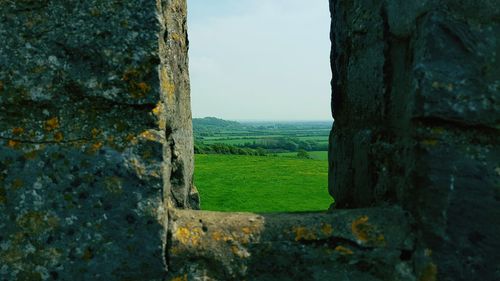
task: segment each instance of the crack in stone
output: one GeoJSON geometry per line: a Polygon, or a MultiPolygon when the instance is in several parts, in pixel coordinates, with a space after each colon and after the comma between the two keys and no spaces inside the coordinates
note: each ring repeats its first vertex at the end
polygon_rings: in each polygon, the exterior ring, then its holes
{"type": "Polygon", "coordinates": [[[34,141],[18,139],[5,137],[0,136],[0,140],[13,141],[20,142],[18,143],[25,144],[63,144],[68,143],[85,142],[89,142],[93,140],[91,139],[75,139],[71,140],[53,141],[34,141]]]}

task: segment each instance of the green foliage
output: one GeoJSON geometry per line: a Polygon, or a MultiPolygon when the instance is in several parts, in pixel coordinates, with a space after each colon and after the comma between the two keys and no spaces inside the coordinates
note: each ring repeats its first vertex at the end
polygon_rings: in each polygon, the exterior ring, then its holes
{"type": "MultiPolygon", "coordinates": [[[[195,142],[198,146],[198,153],[213,153],[209,151],[224,151],[223,147],[212,145],[221,144],[234,146],[238,148],[259,149],[264,150],[268,153],[291,152],[296,152],[300,149],[308,151],[326,151],[328,148],[328,139],[331,126],[331,122],[324,121],[322,122],[241,122],[229,121],[211,117],[200,119],[194,119],[193,122],[195,138],[195,142]],[[199,152],[204,149],[208,152],[199,152]],[[212,146],[214,147],[202,147],[204,146],[212,146]]],[[[235,154],[246,154],[241,151],[235,154]]],[[[220,153],[229,154],[226,152],[218,152],[220,153]]]]}
{"type": "Polygon", "coordinates": [[[300,149],[297,154],[297,157],[303,159],[309,159],[311,158],[307,151],[303,150],[305,149],[300,149]]]}
{"type": "Polygon", "coordinates": [[[328,163],[324,161],[283,157],[258,156],[212,155],[196,155],[195,183],[200,193],[202,210],[231,211],[270,212],[318,211],[327,209],[333,200],[328,193],[327,186],[327,179],[328,163]]]}
{"type": "MultiPolygon", "coordinates": [[[[309,151],[306,153],[308,153],[311,159],[327,161],[328,159],[328,152],[326,151],[309,151]]],[[[275,154],[276,156],[285,157],[297,158],[297,153],[293,152],[287,152],[283,153],[279,153],[275,154]]]]}
{"type": "Polygon", "coordinates": [[[193,127],[196,136],[212,136],[220,133],[225,130],[232,130],[237,131],[243,129],[243,127],[239,122],[225,120],[213,117],[207,117],[203,118],[193,118],[193,127]]]}
{"type": "Polygon", "coordinates": [[[263,156],[268,155],[264,149],[260,148],[255,149],[243,147],[220,143],[216,144],[207,144],[195,144],[194,150],[195,154],[223,154],[244,155],[248,155],[263,156]]]}

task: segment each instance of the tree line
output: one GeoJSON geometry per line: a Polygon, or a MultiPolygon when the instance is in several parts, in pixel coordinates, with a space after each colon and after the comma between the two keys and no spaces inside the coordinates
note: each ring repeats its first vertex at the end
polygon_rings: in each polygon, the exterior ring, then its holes
{"type": "Polygon", "coordinates": [[[312,140],[301,140],[297,138],[275,138],[277,139],[272,139],[249,142],[235,145],[222,143],[208,144],[201,142],[196,142],[194,149],[196,154],[225,154],[248,155],[266,155],[275,153],[286,152],[313,151],[324,151],[328,150],[328,146],[326,143],[322,143],[312,140]]]}

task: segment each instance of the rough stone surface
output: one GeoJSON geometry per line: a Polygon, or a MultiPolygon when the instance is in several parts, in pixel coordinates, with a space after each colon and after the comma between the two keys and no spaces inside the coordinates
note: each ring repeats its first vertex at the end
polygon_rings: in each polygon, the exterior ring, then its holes
{"type": "Polygon", "coordinates": [[[188,52],[189,42],[187,32],[187,8],[185,0],[158,0],[161,23],[159,53],[161,61],[160,72],[161,88],[161,102],[159,106],[165,114],[165,122],[160,122],[160,127],[165,133],[165,140],[163,156],[169,167],[163,171],[165,194],[170,195],[166,199],[170,207],[198,209],[200,199],[197,191],[193,183],[194,161],[194,145],[191,108],[188,62],[188,52]]]}
{"type": "Polygon", "coordinates": [[[420,232],[419,247],[431,248],[435,262],[438,280],[472,280],[481,276],[481,280],[499,280],[500,243],[497,237],[500,230],[500,165],[500,104],[500,62],[498,58],[500,51],[500,3],[496,1],[409,1],[389,0],[355,1],[331,0],[332,30],[333,111],[336,124],[331,136],[330,169],[330,192],[336,198],[336,208],[355,208],[398,203],[413,214],[420,232]]]}
{"type": "Polygon", "coordinates": [[[414,274],[411,254],[415,246],[407,215],[399,208],[380,208],[376,209],[361,209],[350,211],[336,211],[332,213],[282,214],[225,213],[172,210],[170,214],[167,258],[170,280],[367,280],[417,280],[414,274]]]}
{"type": "Polygon", "coordinates": [[[166,206],[169,198],[176,199],[170,206],[197,207],[196,193],[192,187],[192,151],[189,98],[187,67],[187,43],[185,25],[185,1],[79,1],[73,0],[25,1],[0,1],[0,138],[0,271],[0,280],[160,280],[166,272],[164,257],[166,234],[166,206]],[[175,180],[173,189],[169,189],[170,179],[175,180]],[[162,31],[165,37],[157,38],[162,31]]]}

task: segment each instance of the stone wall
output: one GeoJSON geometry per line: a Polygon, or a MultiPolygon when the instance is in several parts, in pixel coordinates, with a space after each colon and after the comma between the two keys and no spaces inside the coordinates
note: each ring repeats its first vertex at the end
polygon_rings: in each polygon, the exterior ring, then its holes
{"type": "Polygon", "coordinates": [[[349,210],[340,210],[333,213],[264,214],[202,212],[179,210],[170,210],[168,249],[167,256],[170,280],[336,280],[343,281],[356,280],[365,281],[386,280],[401,281],[416,280],[411,255],[415,246],[415,238],[404,211],[396,207],[349,210]]]}
{"type": "Polygon", "coordinates": [[[330,192],[336,198],[336,208],[355,208],[398,203],[413,214],[420,237],[421,246],[432,252],[439,280],[490,280],[500,280],[499,253],[500,243],[497,237],[500,230],[500,133],[500,70],[500,41],[500,5],[498,1],[409,1],[389,0],[353,1],[331,0],[332,30],[333,112],[336,124],[331,136],[330,169],[330,192]]]}
{"type": "Polygon", "coordinates": [[[0,139],[0,280],[160,280],[165,273],[166,207],[198,208],[197,195],[192,184],[193,156],[187,61],[186,8],[185,1],[166,1],[134,0],[130,1],[24,0],[20,1],[0,1],[0,139]]]}
{"type": "Polygon", "coordinates": [[[500,229],[499,72],[500,4],[493,0],[406,1],[400,0],[331,0],[332,31],[333,113],[336,120],[330,143],[330,191],[337,201],[330,213],[278,214],[219,213],[184,210],[199,208],[199,199],[193,183],[193,146],[190,103],[185,0],[80,1],[76,0],[0,1],[0,221],[0,280],[129,280],[140,281],[173,280],[411,280],[500,280],[498,233],[500,229]]]}

